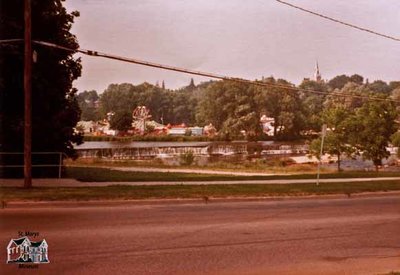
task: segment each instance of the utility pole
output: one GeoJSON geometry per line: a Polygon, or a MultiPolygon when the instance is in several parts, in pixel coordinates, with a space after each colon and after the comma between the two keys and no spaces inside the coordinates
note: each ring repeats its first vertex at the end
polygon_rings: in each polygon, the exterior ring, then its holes
{"type": "Polygon", "coordinates": [[[25,24],[24,37],[24,187],[28,188],[32,187],[32,161],[31,157],[32,153],[32,134],[31,101],[31,93],[32,71],[32,54],[31,31],[31,0],[24,0],[24,20],[25,24]]]}
{"type": "Polygon", "coordinates": [[[325,135],[326,137],[327,125],[325,124],[323,124],[321,134],[321,144],[319,158],[318,167],[317,176],[317,180],[316,184],[317,186],[319,185],[320,177],[320,168],[322,161],[322,157],[324,141],[325,135]]]}

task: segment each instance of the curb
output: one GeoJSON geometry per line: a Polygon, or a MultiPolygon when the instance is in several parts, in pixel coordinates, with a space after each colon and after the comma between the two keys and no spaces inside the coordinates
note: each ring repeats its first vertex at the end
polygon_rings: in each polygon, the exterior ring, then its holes
{"type": "Polygon", "coordinates": [[[302,200],[323,199],[346,199],[369,198],[374,198],[396,196],[400,199],[400,191],[389,191],[385,192],[369,192],[355,193],[350,195],[344,194],[303,195],[283,196],[242,197],[226,197],[204,198],[187,198],[165,199],[154,199],[132,200],[99,200],[77,201],[9,201],[4,203],[1,208],[6,209],[31,208],[39,208],[58,207],[62,208],[106,206],[111,207],[115,206],[144,205],[154,205],[177,204],[208,204],[219,203],[242,202],[280,201],[302,200]]]}

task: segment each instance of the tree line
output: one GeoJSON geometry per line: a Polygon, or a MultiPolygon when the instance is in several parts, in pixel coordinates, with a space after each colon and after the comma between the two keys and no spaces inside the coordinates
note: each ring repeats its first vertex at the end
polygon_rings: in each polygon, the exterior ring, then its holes
{"type": "MultiPolygon", "coordinates": [[[[356,74],[351,76],[340,75],[326,82],[321,82],[305,79],[298,87],[304,89],[309,89],[319,92],[318,94],[306,92],[298,92],[277,87],[260,87],[255,85],[225,81],[210,81],[195,85],[192,80],[188,86],[175,90],[168,89],[147,83],[136,85],[126,83],[122,84],[112,84],[99,96],[96,91],[86,91],[78,95],[78,100],[82,113],[81,120],[98,120],[106,117],[107,112],[115,112],[115,118],[126,117],[125,124],[130,124],[131,115],[134,108],[143,105],[150,109],[153,119],[158,122],[168,124],[205,125],[211,123],[217,128],[221,135],[233,138],[240,136],[243,129],[249,137],[258,137],[262,135],[262,129],[260,125],[260,116],[265,115],[275,119],[275,129],[274,136],[280,140],[296,139],[308,133],[319,131],[326,118],[325,113],[331,108],[340,104],[347,106],[347,112],[354,111],[367,101],[357,98],[347,97],[347,95],[378,96],[384,98],[400,98],[400,81],[395,81],[388,83],[378,80],[371,83],[365,82],[362,76],[356,74]],[[343,97],[334,96],[343,93],[343,97]]],[[[273,84],[294,85],[285,80],[268,77],[259,81],[273,84]]],[[[117,128],[127,128],[119,124],[117,128]]]]}

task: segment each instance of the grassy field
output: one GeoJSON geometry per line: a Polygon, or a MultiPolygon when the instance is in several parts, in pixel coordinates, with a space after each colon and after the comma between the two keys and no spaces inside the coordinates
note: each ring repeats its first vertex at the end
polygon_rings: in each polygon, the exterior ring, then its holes
{"type": "Polygon", "coordinates": [[[0,200],[4,202],[11,201],[74,201],[97,200],[121,200],[144,199],[156,199],[197,198],[202,199],[207,198],[246,197],[285,196],[319,195],[328,194],[345,194],[349,195],[362,192],[391,191],[400,190],[400,181],[376,181],[378,182],[342,183],[323,183],[318,186],[314,184],[293,184],[271,185],[262,184],[252,185],[183,185],[161,186],[126,186],[122,185],[103,187],[70,187],[66,188],[60,187],[37,187],[27,190],[22,188],[10,187],[0,187],[0,200]]]}
{"type": "MultiPolygon", "coordinates": [[[[97,181],[100,182],[112,181],[116,182],[139,181],[216,181],[239,180],[261,180],[284,179],[310,179],[317,178],[315,174],[276,175],[270,176],[244,176],[222,175],[199,174],[193,173],[163,172],[132,172],[113,170],[95,167],[67,167],[66,172],[64,177],[70,178],[74,178],[80,181],[93,182],[97,181]]],[[[400,177],[400,172],[343,172],[339,173],[330,173],[322,174],[320,178],[322,179],[335,178],[355,178],[378,177],[400,177]]]]}
{"type": "MultiPolygon", "coordinates": [[[[239,162],[232,162],[224,161],[212,162],[200,165],[195,162],[190,165],[177,164],[173,165],[164,163],[163,159],[137,160],[106,160],[95,158],[82,158],[75,160],[65,160],[64,163],[67,166],[80,167],[145,167],[158,168],[181,169],[179,168],[188,169],[197,169],[201,170],[203,169],[219,171],[231,171],[252,172],[275,173],[295,173],[299,174],[310,173],[315,173],[318,167],[314,164],[303,164],[289,165],[287,164],[288,160],[279,158],[268,160],[260,160],[254,161],[246,160],[239,162]]],[[[330,168],[322,167],[321,173],[332,172],[336,172],[335,168],[330,168]]]]}

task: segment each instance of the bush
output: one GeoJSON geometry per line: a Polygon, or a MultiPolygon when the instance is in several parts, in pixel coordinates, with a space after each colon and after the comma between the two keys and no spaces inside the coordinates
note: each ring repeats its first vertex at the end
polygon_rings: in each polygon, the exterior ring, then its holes
{"type": "Polygon", "coordinates": [[[189,152],[186,152],[180,155],[180,163],[181,165],[185,165],[189,166],[193,164],[194,162],[194,157],[195,159],[193,152],[191,151],[187,151],[189,152]]]}

